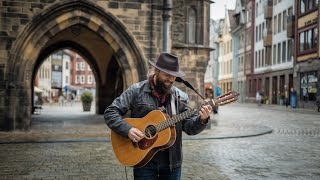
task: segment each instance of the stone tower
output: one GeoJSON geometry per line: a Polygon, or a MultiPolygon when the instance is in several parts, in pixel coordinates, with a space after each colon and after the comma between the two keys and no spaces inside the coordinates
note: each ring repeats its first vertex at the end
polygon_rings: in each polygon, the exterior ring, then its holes
{"type": "MultiPolygon", "coordinates": [[[[148,60],[157,58],[160,52],[165,51],[173,52],[179,56],[182,68],[187,74],[186,79],[203,94],[203,79],[211,48],[209,46],[209,16],[211,1],[203,0],[82,0],[31,0],[27,1],[9,0],[2,0],[0,6],[0,130],[28,130],[32,121],[31,114],[33,103],[34,80],[38,69],[47,56],[62,49],[69,49],[83,56],[91,66],[96,79],[97,85],[96,113],[102,113],[107,105],[111,103],[114,98],[114,85],[120,80],[119,87],[123,90],[135,82],[145,79],[149,67],[148,60]]],[[[191,102],[190,106],[195,106],[201,100],[193,92],[180,85],[176,85],[189,94],[191,102]]]]}

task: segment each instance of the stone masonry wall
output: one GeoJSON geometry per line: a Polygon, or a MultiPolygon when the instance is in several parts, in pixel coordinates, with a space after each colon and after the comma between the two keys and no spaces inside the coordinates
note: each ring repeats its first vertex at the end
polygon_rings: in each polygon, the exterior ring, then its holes
{"type": "MultiPolygon", "coordinates": [[[[19,35],[23,32],[25,27],[32,19],[36,15],[56,2],[71,1],[75,0],[3,0],[0,3],[0,130],[4,127],[8,127],[8,122],[4,119],[8,116],[6,111],[10,105],[8,99],[13,97],[22,99],[31,94],[8,94],[8,89],[12,85],[11,80],[7,77],[14,77],[13,72],[8,72],[7,69],[9,56],[12,55],[12,47],[19,35]]],[[[101,7],[119,19],[133,36],[143,53],[146,60],[157,57],[162,49],[162,9],[163,1],[149,0],[89,0],[95,5],[101,7]]],[[[198,16],[202,19],[198,23],[203,24],[208,23],[207,12],[209,4],[208,1],[202,1],[196,0],[192,1],[180,0],[172,0],[174,11],[171,21],[172,25],[170,29],[172,39],[169,40],[170,46],[175,53],[181,58],[181,66],[187,75],[186,79],[201,93],[203,94],[203,79],[209,57],[208,43],[206,39],[207,33],[206,25],[201,26],[203,31],[199,37],[203,38],[201,46],[189,46],[186,41],[186,23],[187,25],[186,11],[191,5],[199,8],[199,14],[202,13],[205,15],[198,16]]],[[[192,105],[197,103],[199,99],[191,90],[186,90],[184,86],[177,85],[191,95],[192,105]]],[[[13,114],[18,112],[9,112],[13,114]]]]}

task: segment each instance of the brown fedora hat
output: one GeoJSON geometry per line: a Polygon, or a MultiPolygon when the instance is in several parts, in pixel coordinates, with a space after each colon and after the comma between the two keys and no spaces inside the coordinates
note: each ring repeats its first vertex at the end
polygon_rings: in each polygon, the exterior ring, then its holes
{"type": "Polygon", "coordinates": [[[149,60],[149,63],[154,67],[159,70],[169,74],[176,77],[182,77],[186,74],[179,69],[179,64],[178,57],[175,55],[168,53],[167,53],[164,52],[160,54],[156,62],[149,60]]]}

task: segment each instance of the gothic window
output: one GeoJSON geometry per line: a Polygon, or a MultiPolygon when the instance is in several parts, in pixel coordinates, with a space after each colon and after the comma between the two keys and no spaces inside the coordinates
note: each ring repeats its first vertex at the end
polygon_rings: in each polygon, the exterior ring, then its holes
{"type": "Polygon", "coordinates": [[[189,10],[188,21],[189,22],[188,25],[188,42],[193,44],[196,43],[196,26],[197,22],[196,24],[197,17],[196,10],[194,8],[190,8],[189,10]]]}

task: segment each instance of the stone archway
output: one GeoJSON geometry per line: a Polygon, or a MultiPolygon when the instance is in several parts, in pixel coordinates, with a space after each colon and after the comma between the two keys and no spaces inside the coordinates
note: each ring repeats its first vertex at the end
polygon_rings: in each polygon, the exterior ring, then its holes
{"type": "Polygon", "coordinates": [[[7,92],[7,102],[9,105],[6,114],[8,129],[12,130],[19,129],[25,130],[30,127],[31,119],[32,93],[33,90],[32,83],[36,68],[40,65],[43,58],[55,51],[62,48],[71,48],[83,53],[89,64],[93,65],[97,83],[97,95],[99,100],[96,104],[99,113],[103,112],[103,108],[110,103],[110,99],[105,100],[103,96],[109,93],[107,89],[108,73],[109,64],[120,69],[124,89],[132,84],[145,78],[148,67],[145,58],[136,41],[123,24],[115,17],[101,8],[90,2],[83,0],[74,1],[68,0],[62,2],[58,2],[52,5],[39,14],[35,16],[31,22],[26,26],[24,31],[17,38],[10,53],[9,58],[7,78],[10,82],[7,92]]]}

